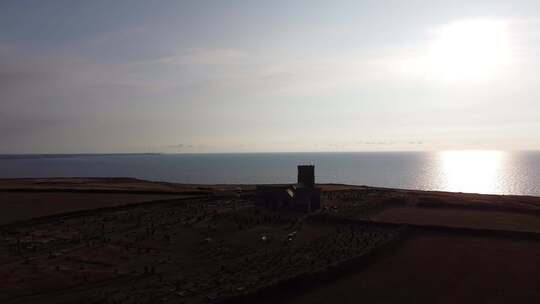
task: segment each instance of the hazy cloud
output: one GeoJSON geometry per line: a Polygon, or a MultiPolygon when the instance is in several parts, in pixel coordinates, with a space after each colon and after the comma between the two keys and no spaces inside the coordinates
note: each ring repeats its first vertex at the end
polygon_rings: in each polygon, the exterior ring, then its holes
{"type": "Polygon", "coordinates": [[[431,149],[450,146],[468,146],[474,142],[481,146],[516,147],[513,140],[520,138],[519,148],[540,148],[534,139],[540,137],[540,90],[536,76],[540,63],[536,55],[540,49],[540,24],[535,2],[523,2],[519,5],[498,2],[478,4],[466,15],[444,2],[393,4],[377,1],[356,1],[337,5],[308,3],[288,3],[288,11],[278,11],[275,4],[215,4],[211,11],[198,2],[179,2],[168,6],[156,3],[151,9],[146,2],[133,1],[128,11],[121,4],[71,3],[68,10],[56,10],[56,4],[38,4],[35,11],[13,4],[0,12],[5,32],[0,41],[0,152],[147,152],[190,150],[198,152],[241,151],[278,151],[390,149],[431,149]],[[471,12],[484,12],[482,18],[508,23],[513,58],[512,63],[482,81],[442,82],[440,70],[433,70],[426,58],[441,29],[479,17],[471,12]]]}

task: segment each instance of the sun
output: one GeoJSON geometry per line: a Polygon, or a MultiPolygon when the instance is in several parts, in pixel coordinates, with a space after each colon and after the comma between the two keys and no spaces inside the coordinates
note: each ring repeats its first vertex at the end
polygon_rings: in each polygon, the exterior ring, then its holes
{"type": "Polygon", "coordinates": [[[432,75],[449,81],[472,80],[481,80],[490,79],[497,76],[503,68],[509,65],[511,61],[511,48],[508,22],[502,20],[480,19],[472,19],[453,22],[438,28],[432,32],[433,36],[427,53],[427,64],[432,75]]]}

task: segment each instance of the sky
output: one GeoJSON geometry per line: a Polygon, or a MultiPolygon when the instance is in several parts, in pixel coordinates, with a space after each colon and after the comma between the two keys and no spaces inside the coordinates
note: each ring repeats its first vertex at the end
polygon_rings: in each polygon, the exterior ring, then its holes
{"type": "Polygon", "coordinates": [[[254,152],[455,150],[540,150],[540,85],[537,77],[540,63],[540,1],[441,1],[431,0],[315,1],[159,1],[155,0],[75,1],[5,0],[0,2],[0,153],[92,153],[147,152],[185,153],[254,152]]]}

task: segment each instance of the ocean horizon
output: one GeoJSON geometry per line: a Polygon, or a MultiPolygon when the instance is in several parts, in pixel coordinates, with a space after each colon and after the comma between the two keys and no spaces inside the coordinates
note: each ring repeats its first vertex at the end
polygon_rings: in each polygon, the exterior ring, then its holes
{"type": "Polygon", "coordinates": [[[540,196],[540,152],[536,151],[508,152],[504,151],[440,151],[438,152],[319,152],[249,153],[175,154],[148,153],[134,154],[129,153],[113,154],[20,154],[0,155],[0,178],[92,177],[126,177],[157,181],[196,184],[257,184],[292,183],[296,181],[296,165],[310,162],[316,166],[316,182],[321,183],[333,183],[407,189],[511,195],[527,195],[540,196]]]}

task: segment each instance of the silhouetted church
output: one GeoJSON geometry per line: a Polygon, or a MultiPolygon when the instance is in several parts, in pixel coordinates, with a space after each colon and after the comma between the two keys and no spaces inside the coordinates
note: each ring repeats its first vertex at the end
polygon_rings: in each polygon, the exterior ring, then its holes
{"type": "Polygon", "coordinates": [[[320,198],[321,196],[321,190],[315,187],[315,176],[314,171],[315,167],[312,165],[298,165],[298,175],[297,184],[291,185],[269,185],[257,186],[256,191],[257,197],[256,201],[257,205],[266,207],[275,210],[289,210],[305,212],[310,212],[321,208],[320,198]]]}

